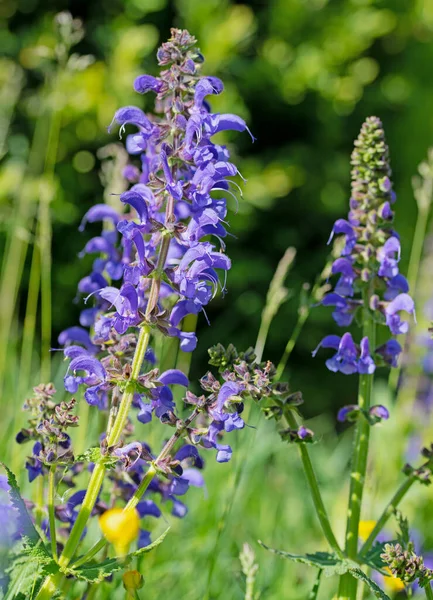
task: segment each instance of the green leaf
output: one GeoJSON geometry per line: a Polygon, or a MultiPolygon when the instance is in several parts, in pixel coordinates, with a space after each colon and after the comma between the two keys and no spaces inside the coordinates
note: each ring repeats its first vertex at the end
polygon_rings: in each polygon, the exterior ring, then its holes
{"type": "Polygon", "coordinates": [[[8,590],[4,600],[18,600],[22,597],[23,599],[30,600],[35,597],[45,577],[50,574],[58,572],[58,567],[54,560],[49,556],[41,543],[34,545],[29,545],[28,538],[23,538],[18,547],[13,550],[14,554],[11,558],[10,566],[5,570],[9,576],[8,590]]]}
{"type": "Polygon", "coordinates": [[[258,543],[264,548],[271,552],[293,561],[315,567],[323,570],[325,576],[328,577],[334,575],[342,575],[355,565],[352,561],[346,560],[342,560],[333,553],[323,552],[317,552],[313,554],[298,555],[275,549],[269,547],[259,540],[258,543]]]}
{"type": "Polygon", "coordinates": [[[34,526],[32,521],[29,515],[25,504],[20,492],[15,475],[13,473],[2,461],[0,463],[7,475],[8,483],[10,487],[8,493],[12,504],[18,513],[20,525],[22,532],[22,536],[26,541],[28,545],[33,546],[37,545],[41,548],[45,550],[45,554],[49,556],[48,552],[45,548],[45,544],[34,526]]]}
{"type": "Polygon", "coordinates": [[[100,583],[105,579],[114,573],[123,569],[131,562],[134,557],[140,556],[153,550],[163,542],[170,528],[169,526],[152,544],[130,553],[124,557],[109,558],[100,563],[93,562],[84,564],[76,568],[73,567],[64,569],[64,574],[73,576],[78,579],[83,580],[89,583],[100,583]]]}
{"type": "Polygon", "coordinates": [[[163,542],[169,531],[171,527],[168,527],[156,540],[149,545],[142,548],[133,552],[128,554],[127,557],[128,562],[135,557],[140,556],[153,550],[157,547],[163,542]]]}
{"type": "Polygon", "coordinates": [[[373,581],[359,568],[350,568],[349,571],[351,575],[357,579],[361,580],[372,591],[375,596],[381,600],[391,600],[389,596],[373,581]]]}
{"type": "Polygon", "coordinates": [[[76,568],[68,568],[64,570],[65,574],[73,576],[78,579],[83,580],[89,583],[100,583],[105,579],[114,573],[124,568],[124,561],[118,558],[105,559],[100,563],[88,563],[76,568]]]}

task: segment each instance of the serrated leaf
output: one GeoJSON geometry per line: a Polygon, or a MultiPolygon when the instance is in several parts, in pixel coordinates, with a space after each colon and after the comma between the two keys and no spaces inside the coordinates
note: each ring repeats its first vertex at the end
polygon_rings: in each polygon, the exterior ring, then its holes
{"type": "Polygon", "coordinates": [[[258,543],[264,548],[271,552],[293,561],[323,569],[327,567],[332,567],[342,562],[335,554],[326,552],[317,552],[313,554],[299,555],[289,553],[285,551],[274,549],[267,546],[262,541],[258,540],[258,543]]]}
{"type": "Polygon", "coordinates": [[[161,544],[165,538],[170,528],[169,526],[153,543],[140,549],[130,553],[124,557],[109,558],[100,563],[86,563],[76,568],[70,568],[64,569],[65,574],[74,576],[78,579],[86,581],[89,583],[100,583],[105,579],[114,573],[123,569],[129,564],[134,557],[140,556],[151,551],[161,544]]]}
{"type": "Polygon", "coordinates": [[[54,560],[47,554],[45,549],[41,547],[41,544],[30,546],[27,540],[23,539],[17,554],[6,571],[10,578],[7,593],[4,600],[18,600],[21,596],[27,600],[30,600],[35,597],[45,577],[58,571],[58,567],[54,560]]]}
{"type": "Polygon", "coordinates": [[[153,550],[157,547],[163,542],[169,531],[171,527],[168,527],[156,540],[147,546],[128,554],[127,557],[128,562],[134,557],[140,556],[153,550]]]}
{"type": "Polygon", "coordinates": [[[323,574],[327,577],[338,575],[342,575],[356,566],[356,563],[347,559],[343,560],[333,553],[323,552],[317,552],[313,554],[298,555],[275,549],[269,547],[259,540],[258,543],[264,548],[271,552],[293,561],[315,567],[323,570],[323,574]]]}
{"type": "Polygon", "coordinates": [[[391,600],[389,596],[373,581],[359,568],[352,568],[348,570],[354,578],[361,580],[371,590],[375,596],[381,600],[391,600]]]}
{"type": "Polygon", "coordinates": [[[29,515],[23,499],[15,476],[11,470],[1,461],[0,464],[6,472],[8,483],[10,487],[8,493],[12,504],[18,512],[19,519],[22,535],[26,539],[28,544],[32,546],[39,545],[45,550],[45,554],[49,556],[42,539],[36,529],[29,515]]]}
{"type": "Polygon", "coordinates": [[[74,569],[74,568],[65,569],[65,574],[73,576],[78,579],[83,580],[89,583],[100,583],[105,579],[114,573],[124,568],[124,562],[115,557],[111,559],[107,559],[99,563],[87,563],[74,569]]]}

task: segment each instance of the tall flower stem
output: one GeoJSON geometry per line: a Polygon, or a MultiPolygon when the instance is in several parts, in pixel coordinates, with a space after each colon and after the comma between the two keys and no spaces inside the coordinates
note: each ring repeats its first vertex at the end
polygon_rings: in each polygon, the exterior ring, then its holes
{"type": "Polygon", "coordinates": [[[49,520],[50,534],[52,554],[53,558],[57,560],[57,548],[56,533],[55,514],[54,510],[55,490],[55,481],[56,465],[51,465],[48,476],[48,506],[49,520]]]}
{"type": "MultiPolygon", "coordinates": [[[[301,459],[318,519],[322,528],[324,534],[330,546],[340,558],[343,558],[343,554],[339,545],[334,535],[322,497],[312,463],[305,443],[301,441],[298,445],[301,459]]],[[[296,429],[299,427],[295,416],[292,410],[289,409],[285,411],[285,416],[290,427],[296,429]]]]}
{"type": "MultiPolygon", "coordinates": [[[[62,554],[59,559],[60,566],[64,568],[68,566],[73,557],[80,542],[81,537],[95,504],[101,489],[105,474],[105,464],[101,461],[96,464],[91,476],[86,494],[76,520],[62,554]]],[[[124,391],[114,423],[107,438],[108,446],[116,445],[119,441],[124,428],[133,399],[135,387],[134,382],[139,375],[148,345],[150,337],[150,328],[146,325],[141,328],[131,367],[131,381],[124,391]]],[[[171,237],[167,235],[162,238],[157,265],[151,287],[145,317],[145,321],[149,318],[158,301],[159,293],[163,271],[169,248],[171,237]]],[[[47,600],[51,597],[56,578],[50,575],[45,581],[35,600],[47,600]]]]}
{"type": "MultiPolygon", "coordinates": [[[[370,430],[370,425],[366,418],[361,413],[357,423],[352,460],[350,483],[348,514],[346,533],[346,554],[349,559],[356,560],[358,552],[359,526],[368,457],[370,430]]],[[[371,292],[367,289],[363,295],[364,306],[363,323],[363,336],[367,337],[371,347],[375,348],[376,328],[373,316],[369,308],[371,292]]],[[[362,411],[368,411],[371,403],[374,375],[370,374],[360,375],[359,386],[358,405],[362,411]]],[[[356,600],[357,588],[357,580],[350,575],[346,574],[341,577],[340,582],[339,600],[356,600]]]]}
{"type": "Polygon", "coordinates": [[[359,554],[360,557],[365,557],[368,552],[373,545],[377,537],[387,522],[389,518],[394,512],[413,484],[416,480],[416,477],[412,475],[405,480],[398,489],[385,508],[372,531],[362,547],[359,554]]]}
{"type": "Polygon", "coordinates": [[[428,582],[425,588],[424,587],[426,598],[429,600],[433,600],[433,592],[431,587],[430,582],[428,582]]]}

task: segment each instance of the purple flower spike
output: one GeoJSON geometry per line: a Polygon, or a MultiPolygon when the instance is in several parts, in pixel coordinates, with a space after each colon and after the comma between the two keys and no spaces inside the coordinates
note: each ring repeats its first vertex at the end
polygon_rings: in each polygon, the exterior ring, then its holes
{"type": "MultiPolygon", "coordinates": [[[[406,279],[399,271],[401,248],[399,237],[390,224],[395,216],[391,207],[395,200],[395,194],[392,188],[389,154],[382,125],[377,117],[369,117],[362,126],[361,131],[355,143],[351,163],[352,188],[347,219],[339,219],[335,222],[328,243],[332,241],[334,235],[344,235],[345,245],[332,265],[331,274],[340,276],[332,292],[326,294],[321,301],[322,306],[334,306],[333,317],[337,325],[344,327],[352,325],[357,310],[376,328],[386,323],[393,335],[406,334],[410,325],[401,319],[399,314],[402,310],[415,315],[414,303],[408,293],[409,287],[406,279]]],[[[363,337],[358,347],[346,333],[340,340],[337,354],[326,363],[330,370],[348,374],[357,372],[362,375],[373,375],[377,364],[370,352],[370,339],[363,337]]],[[[397,366],[397,358],[401,351],[400,345],[393,339],[375,350],[375,357],[379,364],[386,364],[392,367],[397,366]]]]}

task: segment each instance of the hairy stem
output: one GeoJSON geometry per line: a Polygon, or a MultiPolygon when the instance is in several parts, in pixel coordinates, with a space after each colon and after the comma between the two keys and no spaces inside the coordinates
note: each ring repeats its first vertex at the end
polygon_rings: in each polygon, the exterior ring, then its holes
{"type": "Polygon", "coordinates": [[[57,560],[57,551],[56,528],[54,507],[55,505],[55,483],[56,465],[51,465],[48,476],[48,505],[49,521],[50,535],[52,555],[55,560],[57,560]]]}
{"type": "MultiPolygon", "coordinates": [[[[343,554],[333,532],[327,512],[325,507],[323,501],[317,480],[307,447],[305,442],[300,442],[298,446],[301,459],[317,515],[325,537],[331,547],[341,559],[343,554]]],[[[292,410],[289,409],[285,411],[285,416],[290,427],[294,429],[298,429],[298,424],[292,410]]]]}
{"type": "MultiPolygon", "coordinates": [[[[346,554],[351,560],[356,560],[358,552],[359,524],[361,515],[362,501],[367,467],[370,431],[370,425],[367,419],[361,413],[357,422],[354,445],[350,483],[348,514],[346,533],[346,554]]],[[[359,387],[358,404],[361,410],[368,411],[371,403],[374,375],[365,374],[360,376],[359,387]]],[[[370,348],[374,349],[376,328],[372,313],[369,308],[370,292],[365,290],[364,297],[363,335],[369,339],[370,348]]],[[[357,580],[349,574],[344,574],[340,580],[340,599],[356,600],[357,588],[357,580]]]]}

